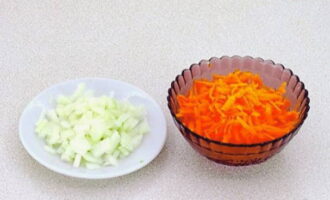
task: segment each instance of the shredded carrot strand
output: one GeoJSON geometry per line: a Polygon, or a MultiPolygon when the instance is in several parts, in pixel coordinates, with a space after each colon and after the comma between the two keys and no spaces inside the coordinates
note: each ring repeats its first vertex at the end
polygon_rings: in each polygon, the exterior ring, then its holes
{"type": "Polygon", "coordinates": [[[179,112],[175,115],[190,129],[200,135],[216,141],[237,144],[250,144],[263,142],[275,139],[280,137],[292,130],[299,120],[299,113],[294,110],[290,110],[290,101],[284,97],[286,90],[286,82],[284,82],[276,89],[265,86],[259,75],[248,72],[243,72],[238,70],[227,75],[214,75],[212,81],[203,79],[195,80],[187,95],[178,95],[179,112]]]}

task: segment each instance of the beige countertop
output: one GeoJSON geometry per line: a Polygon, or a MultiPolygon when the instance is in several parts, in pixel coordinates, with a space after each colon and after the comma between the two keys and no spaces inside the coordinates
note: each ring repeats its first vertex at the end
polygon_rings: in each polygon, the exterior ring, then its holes
{"type": "Polygon", "coordinates": [[[2,128],[0,132],[0,199],[71,199],[215,199],[270,199],[325,200],[330,198],[330,141],[329,137],[330,89],[329,63],[330,47],[330,1],[281,1],[247,0],[233,1],[225,0],[203,1],[172,0],[154,1],[57,1],[14,1],[0,1],[0,123],[2,128]],[[229,167],[213,163],[195,153],[179,133],[170,117],[166,103],[166,93],[171,81],[187,66],[204,58],[235,54],[266,58],[281,63],[290,68],[299,76],[310,92],[311,106],[309,117],[299,133],[282,152],[263,164],[249,167],[229,167]],[[157,158],[145,168],[129,175],[113,179],[95,181],[70,178],[53,172],[40,165],[27,154],[18,138],[18,122],[21,112],[30,100],[42,90],[56,83],[66,80],[82,77],[103,77],[123,80],[131,83],[145,90],[159,102],[167,118],[168,138],[163,150],[157,158]]]}

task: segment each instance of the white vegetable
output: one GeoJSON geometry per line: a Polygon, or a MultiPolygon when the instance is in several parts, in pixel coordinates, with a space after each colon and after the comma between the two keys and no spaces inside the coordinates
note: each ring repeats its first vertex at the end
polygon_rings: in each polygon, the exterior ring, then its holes
{"type": "Polygon", "coordinates": [[[72,96],[65,96],[61,95],[56,99],[57,104],[55,109],[47,111],[36,124],[35,131],[40,138],[44,139],[46,143],[45,150],[53,154],[60,154],[61,159],[72,164],[75,167],[83,166],[89,169],[95,169],[103,166],[112,165],[117,165],[119,159],[127,156],[137,148],[143,139],[143,135],[150,131],[145,115],[145,110],[140,106],[135,106],[126,101],[119,101],[113,98],[113,93],[110,92],[111,96],[94,97],[92,91],[85,91],[85,86],[80,84],[72,96]]]}
{"type": "Polygon", "coordinates": [[[84,159],[89,162],[92,163],[98,164],[102,164],[103,160],[100,158],[98,158],[94,157],[91,153],[87,153],[83,155],[83,159],[84,159]]]}
{"type": "Polygon", "coordinates": [[[46,147],[44,147],[46,151],[47,151],[52,154],[56,154],[56,151],[51,147],[47,145],[44,146],[46,147]]]}
{"type": "Polygon", "coordinates": [[[105,165],[117,165],[118,163],[117,157],[114,156],[110,154],[108,156],[107,154],[105,158],[106,160],[105,165]]]}
{"type": "Polygon", "coordinates": [[[70,145],[75,153],[83,155],[89,150],[90,150],[92,146],[87,139],[83,136],[78,135],[76,136],[71,140],[70,145]]]}
{"type": "Polygon", "coordinates": [[[79,167],[81,160],[82,157],[81,154],[77,154],[75,157],[73,164],[74,167],[79,167]]]}

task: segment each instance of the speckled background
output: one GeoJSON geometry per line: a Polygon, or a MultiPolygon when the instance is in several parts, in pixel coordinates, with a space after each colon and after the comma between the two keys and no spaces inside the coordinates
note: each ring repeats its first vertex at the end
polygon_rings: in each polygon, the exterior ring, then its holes
{"type": "Polygon", "coordinates": [[[170,0],[156,1],[61,1],[57,0],[49,1],[8,1],[0,0],[0,123],[2,128],[0,132],[0,199],[80,199],[258,199],[323,200],[330,198],[330,154],[329,126],[330,70],[329,66],[330,44],[330,1],[291,0],[285,1],[244,0],[236,1],[223,0],[205,1],[170,0]],[[284,150],[266,163],[250,167],[228,167],[216,164],[201,157],[191,149],[181,136],[171,120],[166,105],[166,92],[170,83],[181,70],[203,58],[233,54],[257,56],[279,62],[292,69],[305,83],[310,92],[311,106],[309,117],[300,132],[284,150]],[[66,177],[50,171],[37,163],[24,150],[18,138],[18,122],[21,112],[30,100],[42,90],[56,83],[79,77],[105,77],[124,80],[144,89],[158,101],[166,115],[168,123],[168,140],[161,154],[148,166],[132,174],[115,179],[96,181],[82,180],[66,177]]]}

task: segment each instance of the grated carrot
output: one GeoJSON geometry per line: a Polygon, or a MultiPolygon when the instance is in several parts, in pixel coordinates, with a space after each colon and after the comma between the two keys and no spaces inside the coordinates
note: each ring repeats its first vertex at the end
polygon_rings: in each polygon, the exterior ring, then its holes
{"type": "Polygon", "coordinates": [[[290,101],[284,97],[286,90],[286,82],[284,82],[276,89],[265,86],[259,75],[248,72],[243,72],[238,70],[227,75],[214,75],[211,81],[203,79],[194,81],[192,86],[187,95],[178,95],[179,112],[175,115],[191,130],[200,135],[213,140],[227,143],[238,144],[250,144],[264,142],[278,138],[291,131],[299,120],[299,112],[290,109],[290,101]]]}

